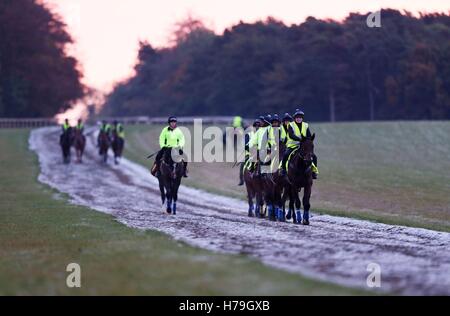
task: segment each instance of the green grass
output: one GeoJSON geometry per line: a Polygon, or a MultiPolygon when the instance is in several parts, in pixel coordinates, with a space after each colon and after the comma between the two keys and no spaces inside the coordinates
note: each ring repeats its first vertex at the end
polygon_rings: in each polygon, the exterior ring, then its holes
{"type": "Polygon", "coordinates": [[[132,229],[116,222],[113,217],[90,209],[69,204],[67,198],[37,181],[38,167],[36,156],[28,150],[28,130],[0,130],[0,244],[0,295],[114,295],[118,294],[127,295],[280,295],[320,294],[325,295],[364,294],[365,292],[320,282],[270,268],[243,255],[221,255],[188,246],[157,232],[132,229]],[[72,262],[80,264],[82,276],[80,289],[70,289],[66,287],[66,266],[72,262]]]}
{"type": "MultiPolygon", "coordinates": [[[[314,183],[312,201],[313,210],[317,212],[352,217],[391,224],[420,227],[450,232],[450,122],[388,122],[366,123],[312,124],[311,129],[317,134],[315,150],[319,158],[320,179],[314,183]]],[[[182,182],[187,185],[224,195],[245,199],[245,189],[236,185],[238,181],[238,168],[232,169],[231,163],[190,163],[190,177],[182,182]]],[[[128,126],[126,156],[139,163],[149,166],[149,162],[145,158],[147,153],[155,151],[158,147],[158,136],[162,126],[128,126]]]]}

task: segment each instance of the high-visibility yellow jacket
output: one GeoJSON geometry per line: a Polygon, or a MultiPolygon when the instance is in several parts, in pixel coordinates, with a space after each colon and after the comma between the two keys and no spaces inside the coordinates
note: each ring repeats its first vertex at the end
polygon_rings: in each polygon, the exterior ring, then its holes
{"type": "Polygon", "coordinates": [[[109,124],[103,124],[102,126],[101,124],[100,131],[103,132],[109,133],[111,129],[111,125],[109,124]]]}
{"type": "MultiPolygon", "coordinates": [[[[294,135],[300,138],[303,137],[307,137],[308,125],[308,123],[304,122],[302,122],[301,127],[301,131],[300,129],[296,122],[291,122],[288,128],[290,127],[293,129],[294,135]]],[[[292,148],[297,147],[299,144],[299,142],[295,140],[290,138],[288,134],[288,136],[287,147],[292,148]]]]}
{"type": "Polygon", "coordinates": [[[67,131],[70,127],[70,124],[64,123],[63,123],[62,127],[63,131],[67,131]]]}
{"type": "Polygon", "coordinates": [[[264,146],[262,145],[268,146],[272,146],[275,144],[275,140],[273,136],[273,132],[271,126],[266,126],[268,127],[260,127],[253,137],[250,141],[250,148],[252,148],[256,146],[258,150],[264,149],[266,148],[261,148],[264,146]]]}
{"type": "Polygon", "coordinates": [[[112,126],[112,130],[116,132],[118,137],[123,139],[125,136],[125,134],[123,126],[121,123],[118,123],[116,126],[112,126]]]}
{"type": "Polygon", "coordinates": [[[234,116],[233,123],[233,127],[236,128],[242,127],[242,118],[240,116],[236,116],[235,118],[234,116]]]}
{"type": "Polygon", "coordinates": [[[169,125],[162,130],[162,131],[160,135],[159,142],[161,148],[168,147],[172,148],[173,147],[183,147],[185,144],[185,140],[184,136],[182,132],[179,128],[171,129],[169,125]]]}

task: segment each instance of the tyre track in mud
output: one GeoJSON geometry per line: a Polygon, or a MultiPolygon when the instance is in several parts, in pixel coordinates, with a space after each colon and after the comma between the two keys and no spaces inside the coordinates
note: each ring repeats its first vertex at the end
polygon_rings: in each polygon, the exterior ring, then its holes
{"type": "Polygon", "coordinates": [[[41,171],[39,180],[62,192],[69,194],[73,203],[85,206],[113,215],[120,222],[133,228],[158,230],[191,245],[219,252],[247,254],[271,266],[317,279],[344,285],[368,289],[366,284],[368,263],[378,263],[381,268],[381,291],[401,294],[450,295],[450,234],[423,229],[381,224],[347,218],[316,214],[311,220],[311,226],[301,226],[288,223],[279,223],[247,217],[245,202],[204,192],[184,186],[180,187],[177,216],[166,215],[162,210],[157,181],[146,169],[124,158],[119,166],[112,165],[112,158],[107,165],[102,164],[96,152],[94,134],[88,137],[86,157],[83,164],[63,165],[58,142],[59,128],[44,128],[32,131],[30,138],[30,148],[38,154],[41,171]]]}

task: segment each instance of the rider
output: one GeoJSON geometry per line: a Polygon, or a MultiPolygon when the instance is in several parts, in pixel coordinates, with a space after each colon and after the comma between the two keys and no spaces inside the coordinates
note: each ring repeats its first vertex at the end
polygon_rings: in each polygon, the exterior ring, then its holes
{"type": "Polygon", "coordinates": [[[120,139],[124,140],[125,136],[124,128],[122,124],[123,123],[120,123],[116,120],[114,120],[113,125],[111,128],[113,134],[114,132],[120,139]]]}
{"type": "MultiPolygon", "coordinates": [[[[153,166],[151,172],[155,176],[159,176],[160,168],[160,162],[163,157],[168,157],[165,155],[170,155],[173,148],[179,149],[179,154],[183,156],[183,151],[182,149],[185,143],[185,139],[181,129],[177,128],[177,118],[173,116],[168,118],[168,126],[164,128],[161,133],[159,138],[160,150],[157,155],[153,166]]],[[[183,159],[184,167],[184,172],[183,177],[187,177],[187,162],[183,159]]]]}
{"type": "MultiPolygon", "coordinates": [[[[261,157],[261,153],[267,152],[268,153],[271,151],[273,146],[274,146],[275,142],[270,132],[271,128],[271,122],[272,118],[270,114],[265,116],[259,116],[260,126],[254,136],[250,141],[249,145],[249,149],[256,148],[256,161],[260,161],[261,157]]],[[[267,161],[262,161],[263,165],[267,163],[267,161]]],[[[254,153],[252,156],[253,161],[255,161],[254,157],[254,153]]]]}
{"type": "Polygon", "coordinates": [[[281,127],[280,143],[281,141],[285,146],[288,140],[289,140],[288,133],[288,129],[289,125],[293,120],[292,116],[288,113],[285,113],[281,127]]]}
{"type": "Polygon", "coordinates": [[[81,119],[78,119],[77,125],[75,127],[76,130],[81,132],[82,135],[84,131],[84,125],[81,119]]]}
{"type": "Polygon", "coordinates": [[[242,117],[238,116],[236,116],[233,118],[233,122],[232,124],[233,128],[242,128],[243,126],[243,122],[242,117]]]}
{"type": "MultiPolygon", "coordinates": [[[[287,145],[286,143],[287,148],[284,154],[281,167],[281,173],[284,177],[287,173],[286,168],[286,162],[290,155],[299,145],[302,137],[311,137],[311,134],[308,123],[303,121],[305,115],[303,111],[297,109],[294,114],[294,121],[289,124],[287,138],[288,138],[287,145]]],[[[317,158],[315,154],[313,156],[312,171],[312,175],[313,179],[317,179],[318,170],[317,165],[317,158]]]]}
{"type": "Polygon", "coordinates": [[[69,121],[67,118],[64,121],[63,125],[62,123],[62,132],[63,134],[70,130],[71,128],[70,123],[69,125],[69,121]]]}
{"type": "Polygon", "coordinates": [[[106,134],[108,138],[109,139],[110,139],[111,125],[105,120],[103,120],[101,126],[100,125],[100,130],[98,136],[97,143],[97,147],[100,147],[100,138],[102,134],[106,134]]]}
{"type": "Polygon", "coordinates": [[[260,123],[260,119],[256,119],[253,123],[253,124],[250,128],[249,132],[245,134],[245,157],[244,162],[241,163],[240,168],[240,172],[239,177],[240,175],[240,181],[238,185],[241,186],[244,184],[244,168],[248,161],[250,157],[250,147],[249,149],[251,139],[252,139],[259,128],[260,123]]]}

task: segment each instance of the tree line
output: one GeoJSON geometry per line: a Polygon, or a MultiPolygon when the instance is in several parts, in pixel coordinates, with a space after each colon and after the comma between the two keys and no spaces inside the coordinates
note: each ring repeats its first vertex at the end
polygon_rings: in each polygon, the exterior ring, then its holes
{"type": "Polygon", "coordinates": [[[72,43],[72,39],[66,30],[66,26],[60,17],[55,14],[39,0],[0,0],[0,117],[48,117],[70,107],[73,102],[84,96],[85,89],[80,81],[81,75],[76,59],[65,54],[66,45],[72,43]]]}
{"type": "Polygon", "coordinates": [[[301,107],[307,114],[309,120],[322,121],[421,119],[450,119],[450,16],[446,14],[423,14],[414,17],[411,13],[387,9],[381,12],[381,28],[369,28],[366,23],[367,14],[351,13],[344,21],[322,20],[310,17],[303,23],[289,26],[272,18],[250,24],[241,22],[218,35],[204,26],[201,21],[189,19],[180,24],[174,35],[174,43],[168,47],[154,48],[147,42],[141,42],[134,76],[116,86],[107,98],[103,111],[104,115],[232,115],[255,116],[262,113],[279,113],[301,107]]]}

